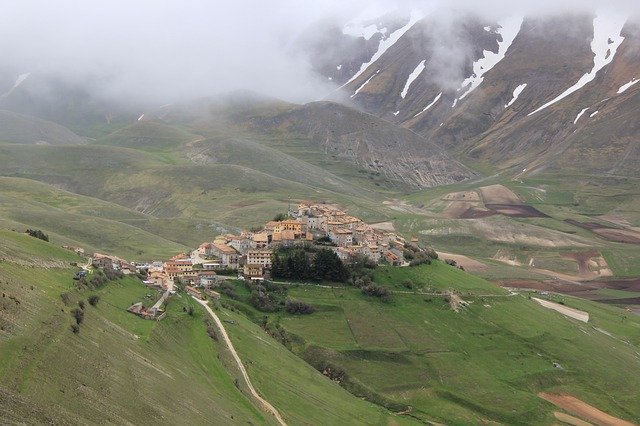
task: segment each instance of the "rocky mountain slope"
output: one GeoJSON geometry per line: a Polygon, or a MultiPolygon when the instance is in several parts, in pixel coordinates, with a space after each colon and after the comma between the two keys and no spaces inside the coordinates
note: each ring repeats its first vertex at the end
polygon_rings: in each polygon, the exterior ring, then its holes
{"type": "Polygon", "coordinates": [[[473,16],[462,16],[447,20],[438,15],[428,15],[414,23],[393,43],[384,47],[384,52],[363,65],[364,71],[355,74],[340,90],[359,108],[414,131],[433,143],[500,169],[514,167],[519,173],[523,168],[529,172],[570,167],[580,171],[619,173],[637,175],[638,169],[631,166],[637,161],[638,126],[637,122],[638,102],[640,58],[640,41],[637,21],[620,14],[596,13],[535,17],[511,17],[493,23],[473,16]]]}

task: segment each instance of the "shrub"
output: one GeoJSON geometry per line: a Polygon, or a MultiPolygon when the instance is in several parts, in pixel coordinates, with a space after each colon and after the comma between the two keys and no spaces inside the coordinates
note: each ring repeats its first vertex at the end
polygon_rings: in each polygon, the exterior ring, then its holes
{"type": "Polygon", "coordinates": [[[84,311],[81,309],[76,308],[72,310],[71,313],[75,320],[77,325],[79,326],[82,323],[84,319],[84,311]]]}
{"type": "Polygon", "coordinates": [[[288,299],[285,304],[285,309],[288,313],[302,315],[306,315],[315,312],[315,308],[311,305],[305,302],[293,299],[288,299]]]}
{"type": "Polygon", "coordinates": [[[414,288],[414,284],[412,280],[410,279],[406,279],[404,280],[403,280],[402,284],[405,288],[412,289],[414,288]]]}
{"type": "Polygon", "coordinates": [[[27,228],[26,233],[31,236],[48,242],[49,238],[47,234],[45,234],[40,230],[32,229],[28,229],[27,228]]]}
{"type": "Polygon", "coordinates": [[[74,334],[78,334],[80,330],[80,327],[76,324],[72,324],[71,326],[71,330],[74,334]]]}
{"type": "Polygon", "coordinates": [[[390,290],[386,287],[375,284],[370,284],[361,288],[363,293],[364,294],[370,296],[377,297],[384,301],[389,301],[391,296],[390,290]]]}
{"type": "Polygon", "coordinates": [[[89,304],[95,307],[98,303],[100,299],[100,296],[96,295],[91,295],[88,299],[89,304]]]}
{"type": "Polygon", "coordinates": [[[78,305],[80,308],[80,309],[84,310],[85,308],[85,302],[83,300],[79,300],[81,301],[78,301],[78,305]]]}
{"type": "Polygon", "coordinates": [[[60,294],[61,299],[65,305],[67,305],[69,304],[71,300],[71,296],[69,293],[65,292],[64,292],[60,294]]]}

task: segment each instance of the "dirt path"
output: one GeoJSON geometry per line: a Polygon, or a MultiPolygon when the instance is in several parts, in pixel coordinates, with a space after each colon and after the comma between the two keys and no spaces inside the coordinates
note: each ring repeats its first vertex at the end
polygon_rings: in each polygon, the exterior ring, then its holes
{"type": "Polygon", "coordinates": [[[206,301],[193,298],[205,308],[214,320],[222,335],[225,343],[236,362],[246,384],[250,392],[255,399],[258,400],[265,410],[270,413],[273,414],[280,425],[286,426],[286,423],[276,408],[270,403],[259,395],[252,383],[244,366],[231,341],[220,319],[210,307],[206,301]]]}
{"type": "Polygon", "coordinates": [[[570,395],[562,394],[552,394],[544,392],[540,392],[538,396],[555,405],[577,416],[601,426],[633,426],[635,424],[610,415],[570,395]]]}
{"type": "Polygon", "coordinates": [[[533,297],[532,296],[532,300],[534,300],[544,307],[551,309],[570,317],[586,323],[589,319],[589,313],[572,308],[570,308],[560,304],[546,300],[533,297]]]}

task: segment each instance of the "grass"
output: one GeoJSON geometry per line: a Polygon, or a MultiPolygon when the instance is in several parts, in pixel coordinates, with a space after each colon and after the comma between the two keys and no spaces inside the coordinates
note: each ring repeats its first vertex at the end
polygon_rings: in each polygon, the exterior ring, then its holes
{"type": "MultiPolygon", "coordinates": [[[[10,422],[57,423],[176,423],[205,424],[214,419],[222,423],[276,424],[235,384],[238,373],[224,346],[208,336],[205,323],[208,316],[192,298],[180,294],[172,297],[167,305],[167,316],[160,322],[144,320],[125,311],[133,302],[142,301],[149,306],[160,295],[133,277],[111,282],[98,290],[77,290],[72,279],[75,269],[64,262],[75,259],[75,255],[52,244],[10,231],[0,231],[2,252],[14,252],[12,261],[4,260],[0,264],[0,417],[10,422]],[[79,334],[71,333],[70,326],[73,322],[70,312],[81,300],[85,301],[85,314],[79,334]],[[97,306],[91,306],[85,300],[93,293],[101,296],[97,306]],[[44,260],[66,266],[44,268],[36,265],[44,260]],[[16,261],[28,260],[34,265],[28,268],[16,261]],[[67,303],[60,297],[61,293],[68,293],[67,303]],[[188,313],[188,307],[194,308],[194,316],[188,313]]],[[[257,389],[282,412],[289,424],[330,423],[345,421],[384,425],[410,422],[368,402],[356,398],[323,376],[270,337],[257,326],[235,313],[223,310],[221,314],[234,341],[257,389]]]]}
{"type": "Polygon", "coordinates": [[[590,312],[590,323],[584,324],[542,307],[527,298],[527,294],[510,295],[492,284],[441,263],[413,268],[379,268],[374,279],[398,291],[405,290],[399,283],[406,278],[437,291],[456,290],[471,304],[457,313],[451,309],[445,297],[394,293],[389,304],[366,297],[359,290],[349,287],[333,289],[302,285],[289,287],[289,296],[306,301],[319,308],[316,313],[305,316],[270,314],[269,322],[280,326],[289,334],[293,351],[313,363],[328,363],[344,370],[348,376],[346,386],[373,400],[413,406],[412,415],[423,420],[462,424],[496,421],[511,424],[543,424],[552,422],[554,408],[536,396],[539,391],[567,392],[614,415],[636,421],[640,418],[640,399],[633,390],[639,383],[628,375],[640,367],[637,356],[639,320],[617,308],[573,298],[565,298],[564,304],[590,312]]]}

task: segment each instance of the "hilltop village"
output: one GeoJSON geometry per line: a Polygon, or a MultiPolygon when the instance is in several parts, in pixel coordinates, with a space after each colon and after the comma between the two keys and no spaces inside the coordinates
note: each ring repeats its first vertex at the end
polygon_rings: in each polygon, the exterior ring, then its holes
{"type": "Polygon", "coordinates": [[[347,265],[363,257],[376,264],[385,263],[396,267],[409,264],[404,256],[406,240],[393,232],[378,229],[347,213],[336,205],[326,204],[302,203],[295,209],[290,209],[288,214],[268,222],[258,232],[242,231],[238,235],[228,234],[219,236],[210,242],[205,242],[189,254],[181,253],[166,261],[157,261],[146,264],[133,264],[117,257],[95,253],[93,259],[93,265],[98,268],[119,270],[125,274],[139,272],[146,274],[145,284],[164,292],[172,292],[177,281],[185,285],[185,290],[195,296],[201,296],[198,287],[209,291],[229,275],[251,280],[269,279],[274,253],[280,249],[313,244],[331,250],[347,265]]]}
{"type": "Polygon", "coordinates": [[[406,264],[403,254],[405,239],[392,232],[376,229],[354,216],[349,215],[337,205],[301,203],[296,210],[290,209],[288,217],[270,221],[258,232],[243,231],[237,235],[231,234],[222,235],[209,242],[204,242],[189,255],[181,254],[163,263],[161,271],[157,263],[150,268],[149,280],[164,289],[170,288],[170,283],[177,278],[194,286],[209,287],[215,283],[219,272],[227,274],[231,271],[237,271],[238,275],[246,279],[261,280],[269,277],[274,251],[283,248],[307,244],[319,244],[334,251],[345,264],[350,264],[357,256],[363,256],[377,264],[383,262],[396,266],[406,264]]]}

